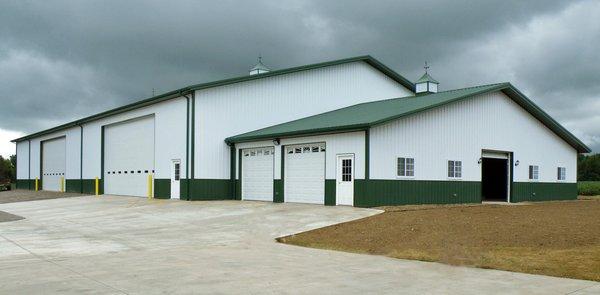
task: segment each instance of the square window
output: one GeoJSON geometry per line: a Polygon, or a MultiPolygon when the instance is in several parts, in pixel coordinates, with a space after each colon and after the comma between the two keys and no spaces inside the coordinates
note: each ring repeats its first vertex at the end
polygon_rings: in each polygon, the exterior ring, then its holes
{"type": "Polygon", "coordinates": [[[529,179],[532,180],[538,180],[539,178],[539,166],[535,165],[530,165],[529,168],[529,179]]]}
{"type": "Polygon", "coordinates": [[[448,162],[448,177],[451,178],[461,178],[462,176],[462,161],[458,161],[450,160],[448,162]]]}

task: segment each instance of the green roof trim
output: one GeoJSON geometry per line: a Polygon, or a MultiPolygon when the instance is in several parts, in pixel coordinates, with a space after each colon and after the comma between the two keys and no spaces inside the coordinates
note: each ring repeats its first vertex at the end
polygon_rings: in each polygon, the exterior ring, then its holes
{"type": "Polygon", "coordinates": [[[497,91],[501,91],[526,110],[579,152],[586,153],[591,151],[588,147],[568,131],[509,83],[500,83],[446,91],[427,95],[413,96],[363,103],[324,113],[272,126],[231,137],[226,139],[226,143],[232,143],[315,134],[322,134],[362,130],[400,118],[465,99],[471,98],[477,95],[497,91]]]}
{"type": "Polygon", "coordinates": [[[432,77],[426,72],[423,76],[416,81],[415,84],[430,82],[432,83],[439,84],[439,82],[432,77]]]}
{"type": "Polygon", "coordinates": [[[310,70],[360,61],[365,62],[405,87],[414,92],[415,88],[413,83],[369,55],[360,56],[319,63],[290,68],[252,75],[248,75],[205,83],[198,84],[185,87],[155,96],[116,108],[90,116],[22,137],[13,140],[10,142],[17,142],[26,140],[81,125],[96,120],[158,103],[188,94],[193,91],[244,82],[275,76],[310,70]]]}

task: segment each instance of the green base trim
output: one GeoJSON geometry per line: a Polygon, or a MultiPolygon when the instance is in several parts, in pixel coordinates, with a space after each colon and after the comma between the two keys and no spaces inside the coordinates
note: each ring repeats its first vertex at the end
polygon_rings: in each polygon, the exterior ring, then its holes
{"type": "Polygon", "coordinates": [[[171,197],[171,180],[169,179],[154,179],[154,190],[153,194],[154,198],[159,199],[170,199],[171,197]]]}
{"type": "Polygon", "coordinates": [[[578,194],[577,187],[577,183],[554,183],[532,182],[514,182],[512,189],[512,197],[511,202],[536,201],[570,200],[576,200],[578,194]]]}
{"type": "Polygon", "coordinates": [[[273,202],[279,203],[283,203],[284,201],[283,184],[283,180],[281,179],[274,179],[273,185],[274,187],[273,194],[273,202]]]}
{"type": "Polygon", "coordinates": [[[188,188],[189,180],[187,179],[181,179],[180,182],[180,200],[189,200],[188,193],[188,188]]]}
{"type": "Polygon", "coordinates": [[[354,186],[354,206],[359,207],[371,207],[393,205],[428,204],[481,203],[481,183],[476,181],[439,181],[417,180],[373,180],[355,179],[354,186]]]}
{"type": "Polygon", "coordinates": [[[35,188],[35,180],[23,179],[17,179],[16,182],[16,187],[17,189],[34,190],[35,188]]]}
{"type": "Polygon", "coordinates": [[[95,194],[95,179],[67,179],[65,180],[66,184],[65,186],[66,192],[79,193],[88,194],[92,195],[95,194]]]}
{"type": "Polygon", "coordinates": [[[229,200],[236,199],[232,191],[231,179],[194,179],[192,180],[188,180],[190,187],[190,197],[185,199],[192,200],[229,200]]]}
{"type": "Polygon", "coordinates": [[[330,206],[335,206],[336,204],[336,180],[326,179],[325,182],[325,195],[324,204],[330,206]]]}

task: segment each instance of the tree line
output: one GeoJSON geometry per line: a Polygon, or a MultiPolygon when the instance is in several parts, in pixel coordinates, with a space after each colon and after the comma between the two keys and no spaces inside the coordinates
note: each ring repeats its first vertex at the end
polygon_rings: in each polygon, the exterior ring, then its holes
{"type": "Polygon", "coordinates": [[[578,173],[577,175],[578,181],[600,181],[600,154],[588,155],[581,155],[581,153],[578,157],[578,173]]]}
{"type": "Polygon", "coordinates": [[[13,155],[8,158],[3,158],[5,157],[0,156],[0,184],[14,182],[16,179],[16,155],[13,155]]]}

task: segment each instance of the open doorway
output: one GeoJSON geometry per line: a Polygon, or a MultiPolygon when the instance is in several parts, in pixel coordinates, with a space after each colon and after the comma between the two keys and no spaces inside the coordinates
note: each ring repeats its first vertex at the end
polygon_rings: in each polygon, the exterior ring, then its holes
{"type": "Polygon", "coordinates": [[[482,201],[495,201],[508,202],[509,190],[509,172],[510,174],[508,163],[509,163],[508,154],[505,159],[503,156],[487,157],[484,155],[482,158],[482,201]]]}

